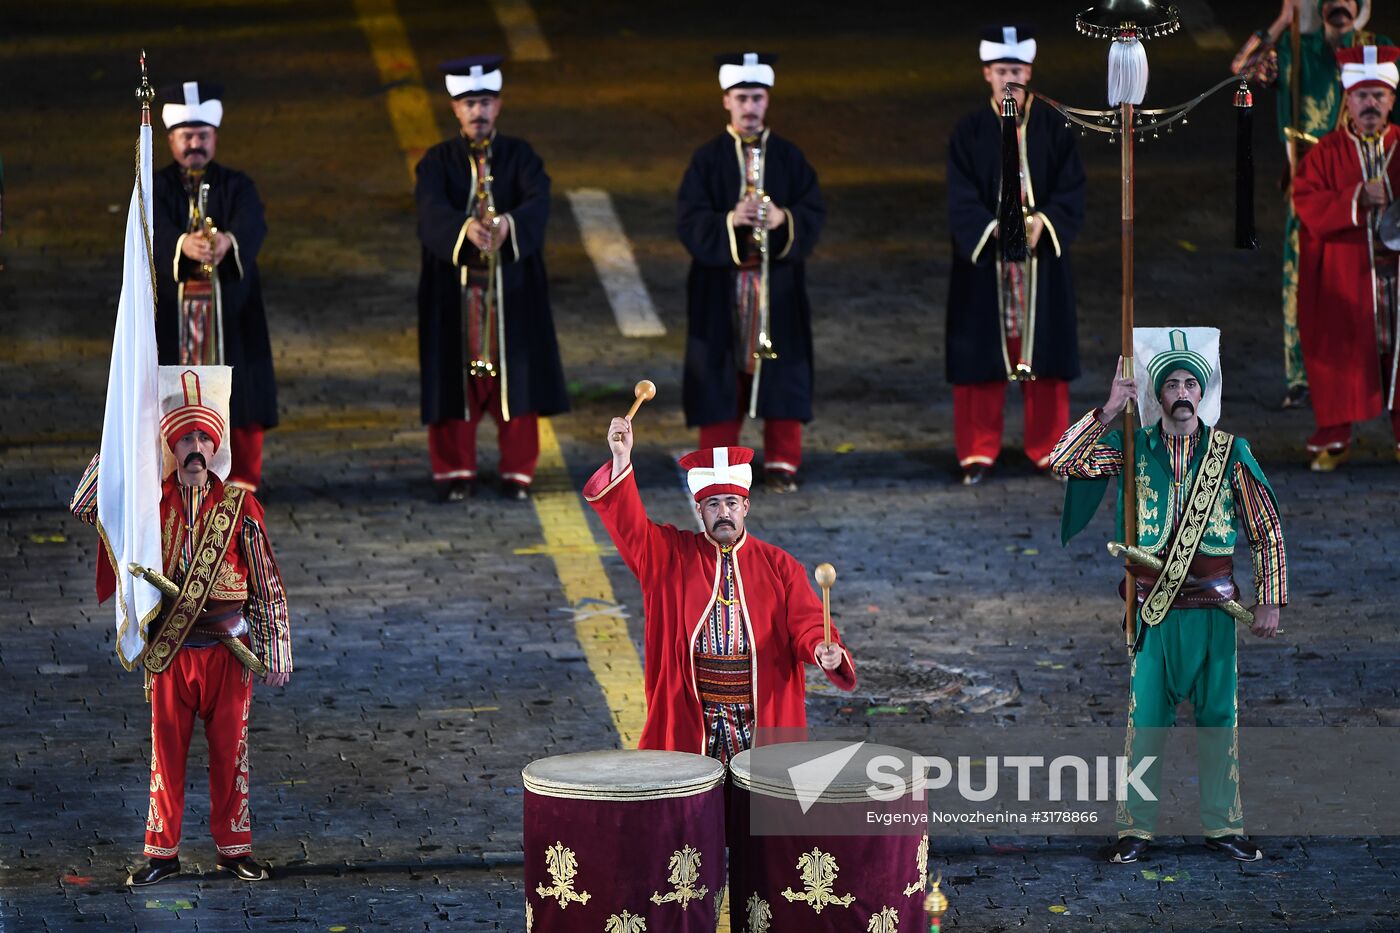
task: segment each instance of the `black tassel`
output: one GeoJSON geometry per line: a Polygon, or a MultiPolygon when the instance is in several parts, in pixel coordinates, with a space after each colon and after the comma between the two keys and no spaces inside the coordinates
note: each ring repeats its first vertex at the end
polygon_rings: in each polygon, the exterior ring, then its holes
{"type": "Polygon", "coordinates": [[[1242,83],[1235,96],[1235,105],[1237,112],[1235,245],[1237,249],[1258,249],[1258,244],[1255,225],[1254,196],[1254,166],[1252,152],[1252,94],[1246,83],[1242,83]]]}
{"type": "Polygon", "coordinates": [[[1017,129],[1017,110],[1014,98],[1008,95],[1002,102],[1002,125],[1001,180],[998,215],[1000,254],[1002,262],[1021,262],[1029,258],[1024,216],[1022,207],[1020,150],[1017,129]]]}

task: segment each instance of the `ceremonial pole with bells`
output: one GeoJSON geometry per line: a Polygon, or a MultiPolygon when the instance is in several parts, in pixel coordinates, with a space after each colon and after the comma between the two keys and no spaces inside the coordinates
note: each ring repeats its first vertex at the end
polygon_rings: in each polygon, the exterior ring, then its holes
{"type": "MultiPolygon", "coordinates": [[[[1148,67],[1144,40],[1170,35],[1180,28],[1179,16],[1175,5],[1160,6],[1153,0],[1111,0],[1077,14],[1076,28],[1087,37],[1111,40],[1108,65],[1108,109],[1087,109],[1069,106],[1036,92],[1036,96],[1082,130],[1108,134],[1110,143],[1118,141],[1121,153],[1121,256],[1122,278],[1121,316],[1122,376],[1134,378],[1134,141],[1187,122],[1186,115],[1212,94],[1229,86],[1236,86],[1234,103],[1238,114],[1235,247],[1257,249],[1253,212],[1253,168],[1251,146],[1252,95],[1243,74],[1230,76],[1188,102],[1160,109],[1139,109],[1147,93],[1148,67]]],[[[999,212],[1001,261],[1023,262],[1029,255],[1022,212],[1018,125],[1019,113],[1012,90],[1026,90],[1023,85],[1008,83],[1002,103],[1003,136],[1002,179],[999,212]]],[[[1124,542],[1133,547],[1137,542],[1134,430],[1135,404],[1130,400],[1123,416],[1123,472],[1124,542]]],[[[1129,647],[1136,641],[1136,587],[1131,564],[1126,563],[1125,636],[1129,647]]]]}

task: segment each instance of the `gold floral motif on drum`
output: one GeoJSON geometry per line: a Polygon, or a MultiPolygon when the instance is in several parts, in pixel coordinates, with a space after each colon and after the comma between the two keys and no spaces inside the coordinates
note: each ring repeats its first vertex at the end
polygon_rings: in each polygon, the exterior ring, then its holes
{"type": "Polygon", "coordinates": [[[547,848],[545,854],[546,868],[553,882],[551,886],[537,885],[536,892],[543,899],[555,898],[561,910],[566,908],[571,903],[585,904],[593,896],[588,892],[575,892],[574,887],[578,870],[577,858],[573,850],[566,847],[560,842],[547,848]]]}
{"type": "Polygon", "coordinates": [[[616,914],[609,917],[605,925],[605,933],[646,933],[647,929],[646,921],[643,917],[631,914],[628,910],[623,910],[620,914],[616,914]]]}
{"type": "Polygon", "coordinates": [[[867,929],[867,933],[898,933],[898,927],[899,919],[897,909],[886,906],[877,913],[871,916],[867,929]]]}
{"type": "Polygon", "coordinates": [[[848,908],[855,898],[852,894],[841,896],[834,894],[834,887],[840,868],[834,856],[815,847],[811,852],[804,853],[799,857],[796,866],[799,871],[804,889],[802,893],[794,892],[789,886],[780,893],[790,902],[804,901],[818,914],[826,907],[833,904],[848,908]]]}
{"type": "Polygon", "coordinates": [[[669,859],[669,882],[673,889],[665,894],[654,892],[650,899],[653,903],[659,905],[672,902],[679,903],[683,910],[688,909],[690,901],[701,899],[708,894],[707,886],[697,883],[700,877],[701,853],[686,843],[682,849],[674,852],[669,859]]]}
{"type": "Polygon", "coordinates": [[[749,897],[746,907],[746,927],[744,933],[769,933],[772,919],[772,909],[768,902],[756,894],[749,897]]]}
{"type": "Polygon", "coordinates": [[[929,843],[929,839],[926,834],[922,838],[916,854],[916,869],[917,877],[916,881],[905,887],[902,893],[906,896],[912,896],[922,893],[927,884],[927,878],[929,843]]]}

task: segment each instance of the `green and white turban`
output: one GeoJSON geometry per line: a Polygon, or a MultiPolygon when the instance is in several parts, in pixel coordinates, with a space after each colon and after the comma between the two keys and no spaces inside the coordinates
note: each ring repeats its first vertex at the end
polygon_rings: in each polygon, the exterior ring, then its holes
{"type": "Polygon", "coordinates": [[[1220,330],[1201,326],[1182,328],[1134,328],[1135,360],[1139,381],[1139,403],[1142,425],[1152,425],[1162,414],[1158,400],[1163,382],[1173,371],[1183,369],[1195,376],[1202,387],[1203,395],[1197,414],[1207,423],[1214,425],[1219,419],[1222,387],[1219,362],[1220,330]]]}

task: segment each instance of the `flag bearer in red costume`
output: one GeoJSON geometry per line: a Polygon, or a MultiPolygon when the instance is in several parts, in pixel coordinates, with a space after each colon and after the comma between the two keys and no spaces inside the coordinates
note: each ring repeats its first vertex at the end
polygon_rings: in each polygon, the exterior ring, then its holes
{"type": "MultiPolygon", "coordinates": [[[[209,752],[210,825],[218,853],[217,868],[247,882],[269,878],[268,868],[252,860],[248,747],[252,673],[225,642],[236,639],[267,668],[264,684],[284,687],[292,669],[287,601],[266,532],[263,509],[251,493],[225,482],[230,468],[227,413],[232,372],[226,367],[160,367],[161,431],[167,456],[160,508],[164,575],[181,587],[180,597],[167,599],[160,618],[151,627],[142,661],[151,678],[152,755],[145,851],[150,864],[131,873],[128,885],[150,885],[178,873],[187,757],[195,716],[203,720],[209,752]]],[[[96,524],[99,459],[95,456],[74,493],[70,508],[77,518],[96,524]]],[[[110,562],[99,557],[98,600],[110,597],[115,585],[110,562]]]]}
{"type": "Polygon", "coordinates": [[[1379,238],[1379,220],[1400,186],[1400,162],[1395,159],[1400,133],[1389,121],[1400,73],[1396,63],[1400,49],[1386,45],[1338,49],[1346,116],[1342,125],[1322,138],[1301,162],[1294,184],[1294,203],[1301,224],[1298,299],[1298,324],[1317,428],[1308,443],[1313,471],[1330,472],[1350,457],[1352,425],[1388,411],[1400,458],[1400,416],[1395,385],[1400,362],[1400,346],[1396,339],[1400,260],[1379,238]]]}
{"type": "Polygon", "coordinates": [[[647,717],[639,747],[706,754],[725,762],[752,745],[757,728],[806,728],[804,664],[818,664],[837,687],[849,691],[857,686],[854,664],[834,627],[831,643],[824,643],[822,608],[803,565],[783,550],[753,537],[746,530],[754,451],[734,446],[696,451],[681,459],[705,532],[689,532],[648,520],[630,464],[634,438],[630,420],[615,417],[608,430],[612,459],[594,474],[582,491],[601,518],[628,567],[638,576],[644,598],[647,717]]]}

